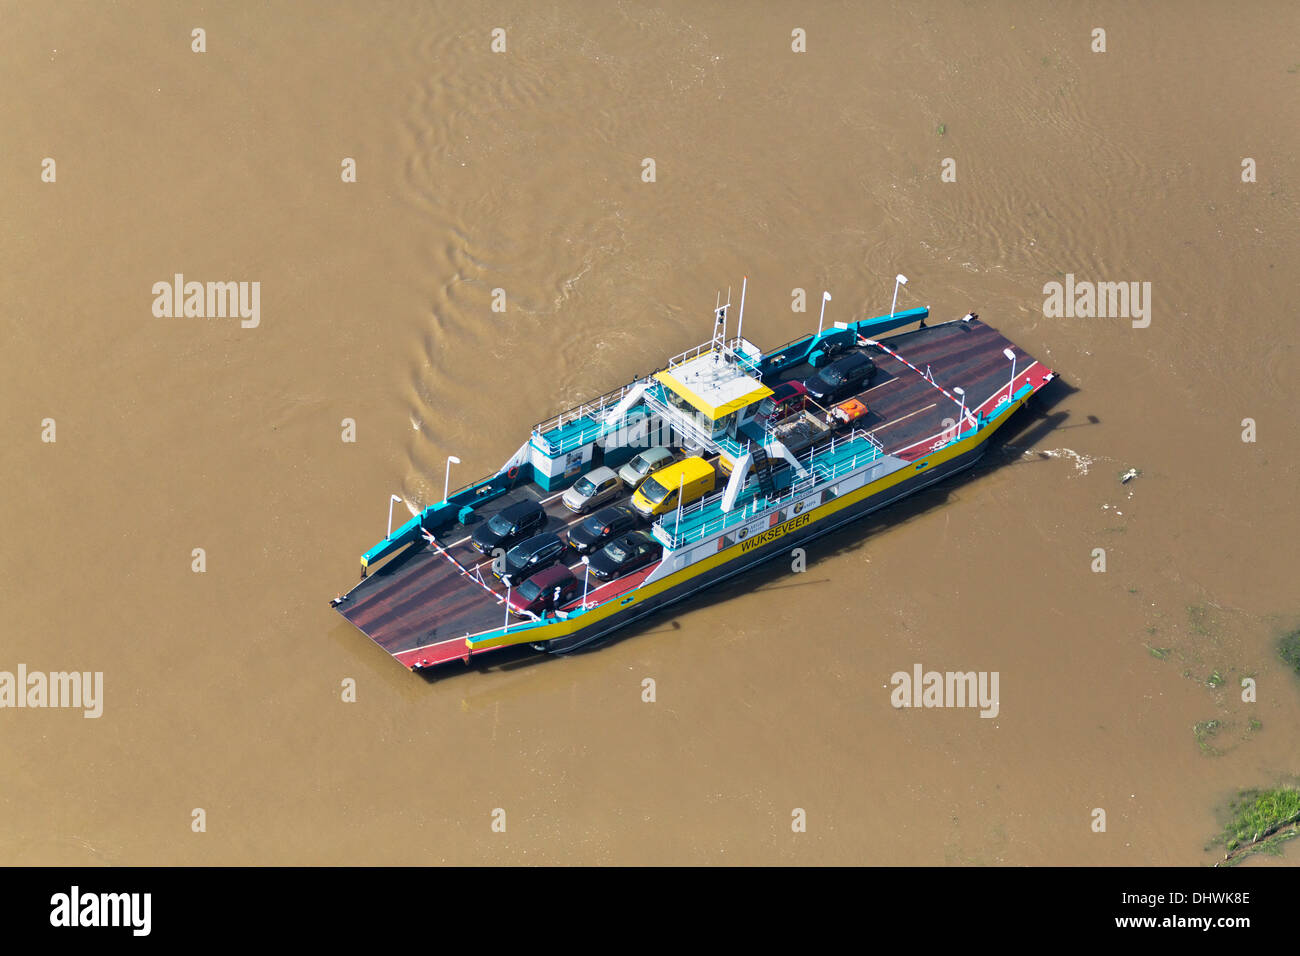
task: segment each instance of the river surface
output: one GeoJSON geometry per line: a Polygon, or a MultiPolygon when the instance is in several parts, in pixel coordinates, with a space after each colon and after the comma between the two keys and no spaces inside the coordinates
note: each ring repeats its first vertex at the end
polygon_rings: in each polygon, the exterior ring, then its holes
{"type": "Polygon", "coordinates": [[[4,335],[0,669],[102,671],[104,711],[0,710],[0,862],[26,864],[650,863],[1210,865],[1219,811],[1240,787],[1273,786],[1300,773],[1300,679],[1278,659],[1276,640],[1300,623],[1295,317],[1300,310],[1300,7],[1293,3],[912,4],[524,3],[5,4],[0,7],[0,281],[4,335]],[[408,673],[326,606],[357,578],[357,556],[383,536],[391,492],[418,507],[440,499],[447,455],[453,488],[497,470],[541,419],[630,380],[708,338],[715,295],[748,280],[744,335],[767,348],[814,330],[822,290],[832,291],[827,322],[887,313],[897,272],[909,276],[898,306],[930,305],[935,322],[974,311],[1062,377],[1006,429],[978,469],[811,545],[804,574],[776,565],[635,626],[596,652],[466,669],[433,681],[408,673]],[[999,672],[999,712],[891,707],[890,675],[913,669],[999,672]],[[187,280],[260,282],[259,321],[155,315],[153,286],[180,272],[187,280]],[[1150,282],[1149,320],[1045,315],[1045,283],[1150,282]]]}

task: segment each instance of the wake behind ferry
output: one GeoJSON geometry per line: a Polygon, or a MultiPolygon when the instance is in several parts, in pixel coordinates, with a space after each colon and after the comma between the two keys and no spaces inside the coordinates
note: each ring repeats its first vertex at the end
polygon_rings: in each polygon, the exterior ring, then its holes
{"type": "Polygon", "coordinates": [[[927,326],[928,306],[829,327],[765,353],[742,336],[746,281],[742,286],[736,333],[728,338],[730,302],[715,307],[712,339],[669,360],[661,369],[542,422],[500,470],[423,510],[360,557],[362,581],[330,604],[376,643],[412,671],[471,660],[510,645],[526,644],[554,653],[568,652],[976,464],[999,427],[1055,375],[975,315],[927,326]]]}

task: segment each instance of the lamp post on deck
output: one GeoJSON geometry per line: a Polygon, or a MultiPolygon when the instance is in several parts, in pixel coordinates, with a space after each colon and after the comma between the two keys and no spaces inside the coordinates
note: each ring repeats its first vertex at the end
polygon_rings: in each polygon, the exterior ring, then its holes
{"type": "Polygon", "coordinates": [[[460,464],[461,460],[455,456],[449,456],[446,463],[444,487],[444,496],[443,503],[447,503],[449,488],[449,482],[450,468],[452,464],[460,464]]]}
{"type": "Polygon", "coordinates": [[[674,541],[677,541],[680,531],[680,524],[682,512],[684,481],[684,471],[679,477],[679,486],[677,498],[677,510],[675,518],[674,531],[674,541]]]}
{"type": "Polygon", "coordinates": [[[400,496],[391,493],[388,517],[388,530],[386,536],[386,540],[391,538],[391,528],[392,522],[393,504],[402,500],[400,496]]]}
{"type": "Polygon", "coordinates": [[[1011,377],[1008,387],[1008,395],[1007,400],[1010,405],[1014,390],[1016,356],[1013,350],[1008,347],[1003,350],[1003,354],[1011,361],[1011,377]]]}
{"type": "Polygon", "coordinates": [[[896,281],[890,315],[891,319],[895,313],[895,309],[899,286],[907,284],[908,280],[903,274],[896,274],[896,281]]]}
{"type": "Polygon", "coordinates": [[[831,295],[828,291],[824,291],[822,299],[821,310],[819,317],[819,321],[818,336],[822,333],[825,306],[827,302],[831,301],[831,295]]]}
{"type": "Polygon", "coordinates": [[[963,389],[959,387],[954,387],[953,391],[960,396],[961,402],[961,408],[957,425],[956,439],[960,439],[964,417],[964,400],[965,393],[963,389]]]}
{"type": "Polygon", "coordinates": [[[583,607],[586,611],[589,583],[590,569],[589,556],[584,554],[581,559],[585,569],[584,574],[583,607]]]}

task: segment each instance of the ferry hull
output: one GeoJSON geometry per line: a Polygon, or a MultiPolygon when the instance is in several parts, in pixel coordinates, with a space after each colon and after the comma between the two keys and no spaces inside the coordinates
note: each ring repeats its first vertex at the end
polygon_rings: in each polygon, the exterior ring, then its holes
{"type": "Polygon", "coordinates": [[[810,518],[807,525],[793,530],[768,543],[741,554],[718,567],[707,570],[685,580],[623,612],[568,636],[547,641],[547,652],[559,654],[570,652],[610,634],[619,629],[778,557],[790,558],[792,550],[972,467],[984,456],[987,443],[983,441],[975,448],[879,493],[823,518],[818,518],[816,509],[808,513],[810,518]]]}
{"type": "Polygon", "coordinates": [[[575,626],[581,619],[562,621],[527,631],[528,636],[500,634],[477,641],[469,640],[474,653],[508,644],[531,643],[557,654],[570,652],[604,637],[621,628],[775,558],[789,556],[792,550],[972,467],[982,458],[994,433],[1032,396],[1027,394],[1001,413],[996,427],[988,428],[961,441],[905,464],[914,473],[903,479],[890,481],[895,475],[887,475],[874,484],[887,486],[873,491],[870,485],[860,490],[864,494],[847,504],[835,498],[803,513],[809,520],[763,545],[746,550],[740,541],[726,550],[736,554],[692,565],[656,583],[645,585],[628,595],[635,602],[626,608],[613,609],[585,626],[575,626]]]}

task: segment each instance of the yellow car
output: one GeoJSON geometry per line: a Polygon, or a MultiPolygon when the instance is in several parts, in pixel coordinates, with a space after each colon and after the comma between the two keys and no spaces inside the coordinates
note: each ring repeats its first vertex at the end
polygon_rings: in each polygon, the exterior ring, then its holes
{"type": "Polygon", "coordinates": [[[653,472],[640,486],[632,498],[631,505],[643,518],[651,518],[668,513],[678,507],[679,490],[682,504],[688,504],[713,491],[716,484],[716,473],[712,465],[700,457],[690,457],[653,472]]]}

